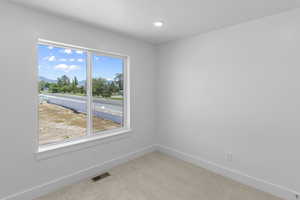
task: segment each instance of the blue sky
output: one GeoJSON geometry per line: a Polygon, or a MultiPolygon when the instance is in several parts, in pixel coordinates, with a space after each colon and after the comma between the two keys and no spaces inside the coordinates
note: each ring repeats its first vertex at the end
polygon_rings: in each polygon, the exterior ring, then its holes
{"type": "MultiPolygon", "coordinates": [[[[54,80],[63,75],[67,75],[69,78],[74,78],[75,75],[79,81],[86,79],[86,62],[87,54],[81,51],[73,49],[69,49],[56,47],[44,45],[38,45],[38,58],[39,76],[54,80]]],[[[101,56],[93,55],[93,77],[100,77],[105,78],[108,80],[112,80],[116,73],[122,73],[123,62],[122,59],[109,57],[105,56],[101,56]]]]}

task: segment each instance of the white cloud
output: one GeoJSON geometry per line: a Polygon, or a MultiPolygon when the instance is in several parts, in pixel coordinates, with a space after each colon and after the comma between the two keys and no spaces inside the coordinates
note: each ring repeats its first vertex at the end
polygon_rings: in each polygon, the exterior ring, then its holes
{"type": "Polygon", "coordinates": [[[49,59],[47,60],[51,62],[56,60],[55,56],[51,56],[48,58],[49,59]]]}
{"type": "Polygon", "coordinates": [[[79,62],[83,62],[83,60],[84,59],[80,58],[76,60],[79,62]]]}
{"type": "Polygon", "coordinates": [[[107,81],[112,81],[114,79],[110,78],[106,78],[107,81]]]}
{"type": "Polygon", "coordinates": [[[76,50],[76,53],[79,54],[83,54],[83,51],[79,50],[76,50]]]}
{"type": "Polygon", "coordinates": [[[62,64],[58,64],[60,65],[56,65],[54,68],[54,69],[61,70],[67,73],[74,70],[79,70],[80,68],[79,66],[75,65],[70,65],[62,64]]]}
{"type": "Polygon", "coordinates": [[[42,60],[47,60],[51,62],[56,60],[56,57],[54,56],[47,56],[42,58],[44,59],[42,60]]]}
{"type": "Polygon", "coordinates": [[[72,50],[70,49],[66,49],[65,48],[64,53],[68,54],[72,54],[72,50]]]}
{"type": "Polygon", "coordinates": [[[64,58],[60,58],[62,59],[59,59],[59,61],[66,62],[68,60],[64,58]]]}
{"type": "Polygon", "coordinates": [[[74,62],[75,60],[76,59],[72,58],[68,60],[71,62],[74,62]]]}
{"type": "Polygon", "coordinates": [[[52,50],[54,47],[52,46],[48,46],[48,49],[52,50]]]}

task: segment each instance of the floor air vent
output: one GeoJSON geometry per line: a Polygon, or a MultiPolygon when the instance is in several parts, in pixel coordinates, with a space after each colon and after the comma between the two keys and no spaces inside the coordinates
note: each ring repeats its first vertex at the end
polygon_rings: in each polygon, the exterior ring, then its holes
{"type": "Polygon", "coordinates": [[[104,173],[92,178],[93,181],[95,182],[105,178],[111,175],[107,172],[104,173]]]}

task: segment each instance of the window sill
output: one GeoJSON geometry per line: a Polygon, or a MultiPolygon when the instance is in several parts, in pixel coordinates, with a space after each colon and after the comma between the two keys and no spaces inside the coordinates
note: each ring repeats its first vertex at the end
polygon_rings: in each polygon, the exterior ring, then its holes
{"type": "Polygon", "coordinates": [[[65,153],[76,151],[94,146],[102,143],[106,143],[117,140],[122,139],[128,136],[128,135],[131,131],[131,129],[121,129],[117,131],[115,129],[112,133],[112,131],[108,131],[104,133],[98,134],[100,135],[95,135],[78,139],[78,140],[69,141],[61,143],[54,144],[48,145],[44,145],[40,146],[35,154],[36,159],[39,160],[47,159],[48,158],[58,156],[65,153]]]}

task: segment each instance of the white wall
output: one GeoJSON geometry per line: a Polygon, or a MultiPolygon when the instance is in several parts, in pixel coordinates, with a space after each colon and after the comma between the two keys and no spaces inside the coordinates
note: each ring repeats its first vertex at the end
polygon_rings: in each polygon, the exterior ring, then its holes
{"type": "Polygon", "coordinates": [[[155,128],[155,104],[155,64],[156,56],[154,47],[146,43],[74,22],[61,18],[39,13],[35,11],[10,4],[0,1],[0,75],[0,89],[1,93],[0,108],[0,117],[1,121],[0,132],[0,198],[23,191],[28,189],[88,168],[141,149],[153,144],[153,136],[155,128]],[[101,144],[78,151],[64,154],[60,156],[38,161],[34,156],[37,127],[36,75],[37,71],[36,58],[36,43],[38,37],[49,40],[126,54],[131,57],[131,79],[132,117],[132,125],[133,131],[130,136],[105,144],[101,144]]]}
{"type": "Polygon", "coordinates": [[[292,190],[300,191],[300,162],[299,158],[300,146],[300,41],[300,9],[268,17],[174,42],[162,45],[159,49],[159,80],[158,84],[160,88],[158,113],[159,119],[159,140],[161,145],[220,165],[292,190]],[[226,161],[225,152],[233,152],[233,162],[226,161]]]}
{"type": "Polygon", "coordinates": [[[149,44],[65,19],[42,14],[32,10],[5,3],[1,1],[0,6],[0,75],[0,89],[1,93],[0,110],[0,118],[2,122],[0,128],[0,198],[37,186],[149,146],[157,142],[164,146],[192,155],[293,190],[300,191],[299,163],[300,97],[299,89],[300,59],[300,10],[293,11],[174,42],[162,45],[158,48],[159,54],[159,69],[156,68],[156,48],[149,44]],[[130,136],[104,144],[100,143],[92,147],[44,160],[37,160],[34,155],[35,148],[34,143],[37,131],[36,99],[36,41],[38,37],[50,40],[127,54],[131,57],[132,109],[132,119],[133,131],[130,136]],[[233,152],[233,161],[229,162],[225,160],[225,152],[233,152]],[[155,134],[157,122],[159,132],[155,134]]]}

